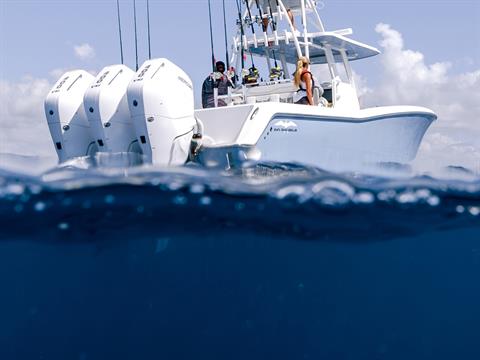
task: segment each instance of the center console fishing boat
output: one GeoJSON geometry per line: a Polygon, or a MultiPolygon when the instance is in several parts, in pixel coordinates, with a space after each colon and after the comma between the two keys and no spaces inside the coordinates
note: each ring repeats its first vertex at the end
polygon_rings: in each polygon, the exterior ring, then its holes
{"type": "Polygon", "coordinates": [[[87,155],[97,152],[121,152],[136,151],[144,154],[144,162],[163,166],[184,164],[188,159],[207,166],[234,167],[250,160],[259,161],[294,162],[329,168],[338,168],[339,164],[391,162],[405,163],[414,159],[426,130],[436,118],[435,113],[427,108],[412,106],[385,106],[361,109],[350,62],[380,54],[375,48],[351,39],[352,29],[326,31],[314,0],[247,0],[239,11],[238,30],[233,40],[231,55],[227,62],[236,65],[236,86],[228,89],[228,93],[219,95],[214,89],[214,108],[194,110],[194,87],[188,75],[167,59],[149,59],[134,73],[124,66],[114,65],[103,69],[95,79],[87,73],[79,71],[70,72],[61,77],[45,100],[45,111],[55,146],[61,161],[80,155],[87,155]],[[306,56],[312,65],[312,71],[321,70],[317,77],[323,91],[314,91],[315,106],[295,104],[293,100],[298,89],[294,85],[291,74],[298,58],[306,56]],[[245,69],[246,54],[265,61],[265,80],[257,74],[258,69],[252,64],[250,71],[245,69]]]}

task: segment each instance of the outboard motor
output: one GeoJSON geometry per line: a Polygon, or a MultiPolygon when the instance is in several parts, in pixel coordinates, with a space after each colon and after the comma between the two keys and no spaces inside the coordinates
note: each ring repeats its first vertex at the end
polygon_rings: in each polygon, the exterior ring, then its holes
{"type": "Polygon", "coordinates": [[[66,73],[61,77],[53,87],[47,96],[44,104],[46,117],[51,135],[60,163],[79,156],[93,155],[97,149],[90,130],[90,126],[85,113],[83,103],[83,98],[86,90],[95,78],[85,70],[75,70],[66,73]]]}
{"type": "Polygon", "coordinates": [[[128,102],[138,140],[145,158],[145,162],[157,165],[180,165],[185,163],[189,154],[190,144],[196,123],[194,115],[194,99],[192,82],[185,72],[168,60],[163,58],[146,61],[137,72],[135,76],[128,86],[128,102]]]}
{"type": "Polygon", "coordinates": [[[140,147],[138,145],[128,105],[127,90],[128,85],[136,73],[125,65],[114,65],[103,68],[86,91],[84,97],[84,108],[90,124],[91,130],[100,152],[110,152],[114,153],[123,152],[141,152],[140,147]]]}

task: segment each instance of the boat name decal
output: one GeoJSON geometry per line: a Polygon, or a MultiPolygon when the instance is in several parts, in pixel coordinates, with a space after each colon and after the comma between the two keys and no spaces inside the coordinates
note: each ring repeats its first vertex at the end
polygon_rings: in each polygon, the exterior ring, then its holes
{"type": "Polygon", "coordinates": [[[281,127],[285,129],[293,128],[297,128],[297,124],[295,122],[291,121],[286,121],[282,120],[277,122],[273,125],[276,126],[281,127]]]}

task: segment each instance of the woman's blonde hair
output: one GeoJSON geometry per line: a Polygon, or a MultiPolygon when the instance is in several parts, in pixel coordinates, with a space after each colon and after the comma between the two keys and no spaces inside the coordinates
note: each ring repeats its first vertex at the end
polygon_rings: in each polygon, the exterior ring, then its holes
{"type": "Polygon", "coordinates": [[[305,57],[303,56],[298,59],[297,64],[296,71],[294,77],[294,83],[296,87],[300,87],[299,86],[301,82],[301,78],[303,71],[304,67],[310,63],[308,59],[308,58],[305,57]]]}

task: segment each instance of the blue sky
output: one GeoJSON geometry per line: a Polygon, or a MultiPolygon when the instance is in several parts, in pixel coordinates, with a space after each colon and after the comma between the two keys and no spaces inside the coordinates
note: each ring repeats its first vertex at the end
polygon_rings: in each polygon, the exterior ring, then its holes
{"type": "MultiPolygon", "coordinates": [[[[27,74],[37,77],[46,76],[53,69],[86,68],[99,71],[105,65],[119,62],[119,50],[115,0],[0,0],[1,5],[0,32],[2,77],[8,80],[18,79],[27,74]],[[75,56],[72,46],[88,42],[95,50],[95,58],[84,61],[75,56]]],[[[435,1],[431,0],[409,1],[325,1],[319,7],[327,29],[352,27],[355,31],[353,37],[378,47],[379,36],[374,30],[376,23],[385,22],[401,32],[410,48],[422,51],[428,62],[453,61],[457,73],[477,68],[480,61],[480,4],[479,0],[461,1],[435,1]]],[[[210,53],[207,0],[150,0],[151,17],[152,51],[154,57],[166,57],[177,63],[198,83],[209,70],[210,53]]],[[[132,0],[121,0],[121,8],[126,64],[135,67],[133,32],[132,0]]],[[[217,58],[224,58],[222,7],[222,0],[212,0],[216,53],[217,58]]],[[[147,57],[145,0],[137,0],[139,51],[141,61],[147,57]]],[[[374,81],[378,58],[354,64],[356,71],[374,81]]],[[[234,0],[226,0],[229,40],[235,27],[236,9],[234,0]]]]}
{"type": "MultiPolygon", "coordinates": [[[[427,160],[434,156],[450,153],[456,155],[448,161],[480,168],[480,52],[480,0],[449,1],[437,0],[334,1],[324,0],[317,5],[327,30],[351,27],[354,31],[352,38],[377,47],[382,51],[382,55],[353,63],[354,70],[359,78],[358,84],[365,105],[409,104],[430,107],[439,114],[439,121],[429,130],[419,155],[427,160]]],[[[119,53],[116,0],[0,0],[0,141],[0,152],[25,152],[29,147],[23,145],[40,139],[35,153],[52,155],[53,151],[43,116],[43,97],[63,71],[78,68],[96,72],[105,66],[119,62],[119,53]],[[33,127],[39,135],[31,136],[33,127]]],[[[152,56],[169,58],[188,73],[196,86],[196,98],[199,99],[201,83],[210,70],[210,45],[207,0],[150,0],[152,47],[152,56]]],[[[120,0],[126,64],[134,69],[133,0],[120,0]]],[[[216,58],[223,59],[225,53],[223,31],[222,0],[212,0],[216,58]]],[[[137,0],[139,47],[140,64],[147,56],[146,27],[146,0],[137,0]]],[[[234,0],[226,0],[229,41],[234,34],[237,13],[234,0]]]]}

